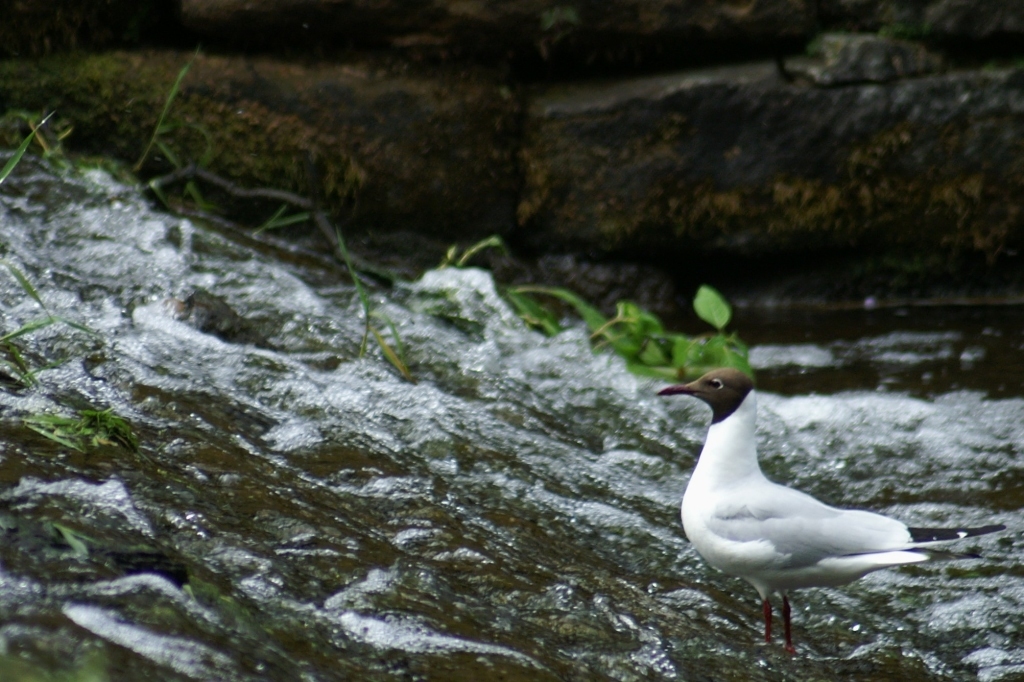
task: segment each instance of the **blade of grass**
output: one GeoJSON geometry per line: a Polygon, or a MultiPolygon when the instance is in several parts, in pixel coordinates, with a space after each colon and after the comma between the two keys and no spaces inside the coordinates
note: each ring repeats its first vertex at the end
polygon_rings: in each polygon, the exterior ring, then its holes
{"type": "Polygon", "coordinates": [[[54,324],[58,321],[56,317],[46,317],[48,318],[27,323],[17,330],[4,335],[0,337],[0,343],[4,343],[24,335],[54,324]]]}
{"type": "Polygon", "coordinates": [[[163,128],[164,123],[173,101],[176,97],[180,88],[181,83],[187,74],[199,53],[198,49],[193,57],[180,71],[165,101],[164,107],[159,117],[153,133],[148,143],[139,159],[133,168],[135,172],[139,171],[157,140],[163,128]]]}
{"type": "Polygon", "coordinates": [[[84,449],[77,443],[59,434],[57,430],[51,429],[47,429],[43,426],[38,425],[25,419],[26,427],[53,441],[70,448],[79,452],[84,452],[84,449]]]}
{"type": "Polygon", "coordinates": [[[391,346],[390,346],[379,332],[374,327],[370,328],[385,356],[392,365],[397,368],[404,378],[413,383],[417,383],[406,365],[391,346]]]}
{"type": "Polygon", "coordinates": [[[521,286],[514,289],[515,293],[534,293],[545,294],[559,299],[571,305],[583,319],[592,332],[599,330],[607,323],[607,319],[597,309],[569,290],[555,287],[527,286],[521,286]]]}
{"type": "Polygon", "coordinates": [[[57,367],[66,363],[70,360],[70,356],[62,359],[51,362],[43,366],[26,372],[25,378],[31,381],[33,385],[38,383],[36,376],[40,373],[57,367]]]}
{"type": "Polygon", "coordinates": [[[364,310],[365,322],[364,334],[360,346],[359,357],[364,357],[368,339],[371,329],[370,323],[371,309],[369,298],[355,268],[350,254],[339,229],[335,228],[335,233],[337,241],[337,251],[341,256],[349,272],[364,310]]]}
{"type": "MultiPolygon", "coordinates": [[[[177,155],[163,140],[157,139],[155,143],[158,148],[175,168],[181,168],[182,165],[180,160],[177,155]]],[[[171,128],[172,131],[175,128],[171,128]]],[[[160,132],[166,132],[165,130],[160,132]]]]}
{"type": "Polygon", "coordinates": [[[386,323],[388,327],[400,358],[405,362],[405,350],[395,324],[388,315],[378,311],[373,311],[372,316],[382,320],[386,323]]]}
{"type": "Polygon", "coordinates": [[[3,343],[2,346],[9,359],[4,359],[0,358],[0,362],[11,369],[16,376],[18,381],[26,388],[34,386],[38,384],[36,378],[21,354],[19,349],[14,344],[8,343],[3,343]]]}
{"type": "Polygon", "coordinates": [[[101,334],[87,326],[82,324],[60,316],[50,316],[55,321],[60,322],[72,328],[89,334],[95,336],[101,336],[101,334]]]}
{"type": "Polygon", "coordinates": [[[76,555],[83,558],[87,557],[89,553],[86,543],[82,541],[78,533],[60,524],[54,523],[51,525],[58,531],[62,538],[71,548],[76,555]]]}
{"type": "Polygon", "coordinates": [[[493,235],[478,242],[467,249],[456,263],[456,267],[464,267],[469,260],[475,255],[486,248],[498,248],[502,253],[507,254],[507,249],[501,237],[497,235],[493,235]]]}
{"type": "Polygon", "coordinates": [[[31,132],[22,142],[12,156],[0,171],[0,184],[3,183],[17,165],[28,148],[36,135],[37,130],[53,115],[53,111],[48,115],[37,125],[33,127],[31,132]]]}
{"type": "Polygon", "coordinates": [[[18,268],[5,259],[0,261],[10,272],[25,292],[29,296],[38,303],[43,310],[48,312],[46,307],[37,291],[27,278],[18,268]]]}
{"type": "Polygon", "coordinates": [[[555,335],[562,331],[557,319],[551,311],[542,306],[529,295],[512,289],[506,289],[505,295],[515,308],[519,316],[530,326],[540,328],[544,334],[550,337],[555,335]]]}
{"type": "Polygon", "coordinates": [[[155,178],[148,183],[149,188],[165,207],[169,210],[171,209],[166,193],[163,190],[157,183],[155,178]]]}
{"type": "Polygon", "coordinates": [[[282,206],[278,213],[274,213],[269,219],[257,228],[253,235],[257,235],[261,232],[271,229],[293,225],[298,222],[304,222],[309,219],[309,212],[307,211],[290,215],[284,215],[283,210],[287,210],[288,206],[282,206]]]}
{"type": "Polygon", "coordinates": [[[264,231],[277,227],[277,222],[286,212],[288,208],[288,204],[282,204],[269,219],[262,224],[254,231],[254,235],[259,234],[264,231]]]}

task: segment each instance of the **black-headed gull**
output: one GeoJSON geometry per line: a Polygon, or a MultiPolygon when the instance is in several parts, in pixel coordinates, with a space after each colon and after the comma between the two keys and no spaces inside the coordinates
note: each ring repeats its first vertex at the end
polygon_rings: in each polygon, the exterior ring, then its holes
{"type": "Polygon", "coordinates": [[[882,568],[943,558],[965,558],[961,555],[931,549],[935,544],[1003,530],[1005,525],[946,529],[911,528],[894,519],[866,511],[838,509],[825,504],[804,493],[769,481],[758,465],[755,437],[756,398],[752,379],[736,369],[717,369],[688,384],[666,387],[659,395],[685,394],[699,398],[713,409],[713,417],[704,446],[681,502],[684,531],[699,554],[713,567],[751,583],[762,598],[766,643],[771,641],[771,606],[768,597],[774,593],[782,596],[786,649],[793,653],[788,590],[800,588],[843,585],[882,568]]]}

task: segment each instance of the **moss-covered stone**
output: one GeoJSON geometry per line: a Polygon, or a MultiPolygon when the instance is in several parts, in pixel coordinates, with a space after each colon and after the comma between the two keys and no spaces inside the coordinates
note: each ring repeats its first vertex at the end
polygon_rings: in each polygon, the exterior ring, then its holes
{"type": "Polygon", "coordinates": [[[1024,138],[1024,73],[1012,71],[965,72],[886,84],[820,89],[785,82],[770,63],[639,80],[597,87],[546,90],[531,103],[523,155],[527,184],[518,217],[534,242],[571,248],[599,247],[606,251],[649,249],[724,251],[750,257],[850,248],[878,252],[899,248],[946,253],[980,251],[990,259],[1024,242],[1024,149],[1018,141],[1024,138]]]}
{"type": "MultiPolygon", "coordinates": [[[[517,182],[514,159],[518,128],[517,101],[492,71],[467,67],[440,67],[428,75],[418,75],[406,64],[364,60],[312,66],[270,59],[198,55],[187,74],[164,122],[174,128],[161,137],[182,163],[210,155],[209,168],[246,186],[286,188],[311,196],[307,158],[314,160],[322,186],[316,189],[336,215],[350,220],[351,228],[418,230],[454,238],[505,232],[513,225],[517,182]]],[[[179,71],[194,58],[190,53],[160,51],[61,55],[38,59],[0,61],[0,101],[10,109],[52,111],[75,128],[64,146],[75,152],[110,155],[134,163],[146,147],[179,71]]],[[[142,168],[144,176],[165,172],[172,168],[165,155],[155,148],[142,168]]]]}

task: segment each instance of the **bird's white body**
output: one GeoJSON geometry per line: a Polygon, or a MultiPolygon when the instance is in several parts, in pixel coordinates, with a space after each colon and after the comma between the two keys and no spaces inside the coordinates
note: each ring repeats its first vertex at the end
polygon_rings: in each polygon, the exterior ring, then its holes
{"type": "Polygon", "coordinates": [[[752,389],[732,414],[709,428],[706,442],[682,499],[683,530],[700,555],[712,566],[728,574],[748,580],[764,600],[770,593],[805,587],[842,585],[877,569],[929,560],[929,554],[906,550],[927,545],[913,543],[907,527],[899,521],[865,511],[834,509],[799,491],[773,483],[764,476],[758,463],[755,438],[756,416],[756,396],[752,389]]]}
{"type": "Polygon", "coordinates": [[[758,463],[756,447],[756,398],[752,378],[737,369],[721,367],[688,384],[670,386],[658,392],[662,395],[689,394],[712,407],[713,417],[704,446],[682,500],[683,529],[698,552],[714,568],[749,581],[761,595],[765,624],[765,642],[771,642],[772,608],[768,598],[773,592],[782,594],[786,649],[793,653],[788,590],[806,587],[843,585],[877,569],[935,559],[964,556],[930,550],[933,545],[1006,529],[1000,524],[971,528],[910,528],[896,520],[875,513],[833,508],[802,492],[773,483],[764,476],[758,463]]]}

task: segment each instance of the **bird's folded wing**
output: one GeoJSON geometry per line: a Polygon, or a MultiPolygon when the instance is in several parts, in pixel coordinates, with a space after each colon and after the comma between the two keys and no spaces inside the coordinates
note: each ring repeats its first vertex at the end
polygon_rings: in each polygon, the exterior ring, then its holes
{"type": "Polygon", "coordinates": [[[893,519],[865,511],[836,509],[828,506],[801,492],[773,484],[738,495],[730,495],[729,500],[718,503],[708,522],[708,529],[723,539],[735,542],[770,542],[778,558],[775,562],[778,568],[794,568],[813,565],[826,558],[905,549],[911,546],[910,535],[905,525],[893,519]]]}

